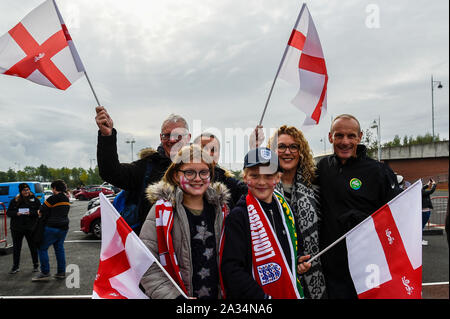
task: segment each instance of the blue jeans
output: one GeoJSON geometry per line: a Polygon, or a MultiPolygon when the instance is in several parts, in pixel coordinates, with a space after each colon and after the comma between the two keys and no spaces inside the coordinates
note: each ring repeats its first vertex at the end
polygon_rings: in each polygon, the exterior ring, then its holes
{"type": "Polygon", "coordinates": [[[423,231],[430,217],[431,213],[431,211],[422,211],[422,229],[423,231]]]}
{"type": "Polygon", "coordinates": [[[65,253],[64,246],[64,241],[68,231],[56,228],[46,226],[44,232],[43,240],[38,250],[39,259],[41,264],[40,266],[41,272],[45,274],[49,274],[50,268],[48,253],[48,248],[53,245],[57,262],[57,273],[64,273],[66,269],[65,253]]]}

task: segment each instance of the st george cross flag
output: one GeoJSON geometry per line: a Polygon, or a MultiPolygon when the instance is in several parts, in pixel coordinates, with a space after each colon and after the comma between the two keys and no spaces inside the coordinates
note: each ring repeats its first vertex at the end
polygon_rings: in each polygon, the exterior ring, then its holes
{"type": "Polygon", "coordinates": [[[291,102],[306,114],[306,118],[303,124],[303,128],[318,124],[321,117],[325,114],[327,105],[327,88],[328,76],[324,56],[318,34],[311,16],[306,4],[303,4],[302,8],[296,22],[287,45],[279,73],[279,76],[285,80],[299,87],[299,91],[291,102]]]}
{"type": "Polygon", "coordinates": [[[102,194],[100,194],[102,239],[100,259],[97,276],[94,282],[93,293],[93,299],[149,299],[140,289],[139,284],[143,275],[153,263],[155,259],[153,255],[118,213],[108,199],[102,194]]]}
{"type": "Polygon", "coordinates": [[[28,14],[25,18],[0,38],[0,73],[24,78],[38,84],[65,90],[84,74],[84,68],[65,24],[54,0],[47,0],[28,14]]]}
{"type": "Polygon", "coordinates": [[[422,185],[420,179],[348,233],[346,240],[349,268],[351,276],[359,298],[364,299],[420,299],[422,288],[422,233],[421,194],[422,185]]]}

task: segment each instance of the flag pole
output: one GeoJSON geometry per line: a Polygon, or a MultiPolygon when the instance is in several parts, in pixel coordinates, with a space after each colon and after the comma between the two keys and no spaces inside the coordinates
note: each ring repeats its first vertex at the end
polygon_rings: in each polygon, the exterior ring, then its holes
{"type": "Polygon", "coordinates": [[[154,261],[163,272],[170,280],[175,287],[180,293],[184,298],[189,299],[189,298],[185,293],[174,280],[170,275],[164,268],[157,259],[150,251],[142,242],[140,239],[139,241],[148,252],[153,256],[154,260],[154,261]]]}
{"type": "Polygon", "coordinates": [[[87,72],[85,70],[83,71],[85,75],[92,92],[96,101],[98,106],[100,106],[100,103],[98,99],[94,89],[88,76],[87,72]]]}
{"type": "MultiPolygon", "coordinates": [[[[282,66],[286,56],[289,45],[286,45],[282,58],[279,65],[268,96],[266,101],[262,115],[259,122],[259,126],[263,125],[262,124],[263,119],[265,115],[269,101],[271,97],[273,89],[277,79],[282,66]]],[[[294,29],[297,27],[299,20],[306,5],[306,3],[303,3],[302,7],[295,23],[294,28],[294,29]]]]}
{"type": "MultiPolygon", "coordinates": [[[[333,247],[337,244],[343,239],[345,238],[358,227],[376,214],[380,211],[386,206],[396,199],[404,195],[405,193],[406,192],[402,192],[399,194],[386,204],[382,206],[382,207],[372,214],[370,215],[339,238],[334,242],[328,246],[312,258],[311,259],[306,261],[306,262],[310,263],[315,260],[319,257],[324,253],[333,247]]],[[[410,188],[411,188],[422,181],[418,180],[409,187],[410,188]]]]}

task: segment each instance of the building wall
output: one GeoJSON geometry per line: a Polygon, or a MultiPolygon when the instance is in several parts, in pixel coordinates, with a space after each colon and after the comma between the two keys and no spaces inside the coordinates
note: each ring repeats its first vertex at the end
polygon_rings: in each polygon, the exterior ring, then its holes
{"type": "Polygon", "coordinates": [[[423,182],[427,182],[429,178],[433,178],[438,184],[438,188],[448,188],[449,157],[440,158],[400,159],[384,160],[392,169],[395,172],[403,176],[406,181],[412,182],[416,181],[421,178],[423,182]]]}

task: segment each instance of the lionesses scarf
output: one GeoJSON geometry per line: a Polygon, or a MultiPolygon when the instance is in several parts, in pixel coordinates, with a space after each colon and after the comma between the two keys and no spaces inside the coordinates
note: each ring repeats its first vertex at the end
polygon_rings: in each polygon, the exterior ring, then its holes
{"type": "MultiPolygon", "coordinates": [[[[155,212],[157,237],[158,245],[158,251],[160,259],[160,263],[169,274],[186,294],[189,295],[182,279],[173,245],[172,234],[171,236],[174,221],[173,214],[173,207],[171,202],[161,199],[156,202],[155,212]]],[[[223,205],[222,212],[224,219],[228,213],[228,209],[226,205],[223,205]]],[[[222,253],[223,245],[221,243],[220,248],[220,256],[222,253]]],[[[222,225],[222,234],[223,232],[223,228],[224,222],[222,225]]]]}
{"type": "Polygon", "coordinates": [[[249,217],[252,245],[253,275],[258,284],[260,285],[265,293],[275,299],[296,299],[303,298],[303,291],[300,282],[297,278],[296,273],[298,243],[294,219],[289,206],[281,194],[274,192],[282,219],[284,227],[290,239],[289,243],[292,263],[291,269],[287,262],[281,246],[273,229],[262,208],[256,198],[249,191],[246,199],[247,209],[249,217]]]}

